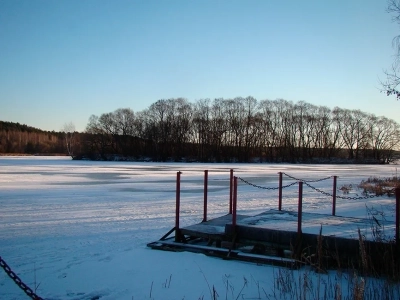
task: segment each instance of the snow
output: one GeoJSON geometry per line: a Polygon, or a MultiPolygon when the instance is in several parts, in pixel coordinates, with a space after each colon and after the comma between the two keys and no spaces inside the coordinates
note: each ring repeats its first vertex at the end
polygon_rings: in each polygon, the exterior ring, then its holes
{"type": "MultiPolygon", "coordinates": [[[[66,157],[0,157],[0,255],[21,278],[44,299],[212,299],[213,288],[219,294],[218,299],[235,299],[239,296],[248,299],[280,298],[276,293],[274,278],[286,270],[275,267],[235,261],[228,261],[190,252],[166,252],[149,249],[145,244],[158,240],[175,225],[175,187],[176,173],[181,170],[181,226],[190,225],[201,222],[203,215],[203,170],[209,170],[208,197],[208,219],[228,213],[229,181],[229,170],[233,168],[236,175],[254,184],[266,187],[278,187],[278,172],[284,172],[296,178],[310,180],[338,175],[338,187],[351,184],[353,188],[348,195],[337,193],[342,196],[358,197],[363,195],[356,185],[371,176],[386,177],[397,175],[397,167],[393,165],[327,165],[156,163],[74,161],[66,157]]],[[[269,209],[277,209],[277,190],[265,190],[239,182],[238,195],[238,213],[254,216],[269,209]]],[[[394,198],[386,196],[363,200],[337,200],[336,215],[367,218],[366,205],[386,212],[385,218],[390,222],[394,222],[394,198]]],[[[304,186],[303,199],[303,212],[331,213],[331,198],[304,186]]],[[[4,272],[0,269],[0,299],[25,299],[25,295],[4,272]]],[[[283,190],[283,209],[291,211],[297,211],[297,184],[283,190]]],[[[332,180],[328,179],[311,185],[328,193],[332,193],[332,180]]],[[[332,271],[324,279],[345,284],[345,280],[332,271]]],[[[290,273],[302,278],[308,270],[304,269],[290,273]]],[[[388,237],[394,235],[393,226],[386,229],[388,237]]],[[[284,176],[284,185],[294,181],[284,176]]],[[[291,219],[289,213],[280,217],[291,219]]]]}
{"type": "MultiPolygon", "coordinates": [[[[363,219],[328,215],[317,213],[307,213],[303,212],[302,217],[302,233],[318,235],[322,225],[324,236],[335,236],[343,238],[354,239],[358,240],[358,230],[359,228],[364,239],[367,240],[373,241],[375,238],[371,229],[371,218],[365,218],[363,219]]],[[[254,216],[244,218],[237,222],[238,225],[255,226],[258,228],[264,228],[292,232],[297,232],[298,216],[297,212],[290,213],[271,210],[267,211],[267,212],[254,216]]],[[[382,220],[378,220],[380,227],[385,228],[385,233],[388,240],[394,239],[395,233],[395,220],[385,218],[382,220]]],[[[390,205],[385,209],[386,210],[390,210],[390,205]]]]}

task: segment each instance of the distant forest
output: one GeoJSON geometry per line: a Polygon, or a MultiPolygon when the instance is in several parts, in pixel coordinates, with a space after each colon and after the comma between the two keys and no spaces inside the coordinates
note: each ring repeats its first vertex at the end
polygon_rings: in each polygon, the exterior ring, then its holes
{"type": "Polygon", "coordinates": [[[225,162],[301,162],[305,163],[332,162],[387,163],[394,159],[398,152],[400,144],[400,125],[393,120],[360,111],[313,105],[302,101],[295,103],[281,99],[257,101],[254,97],[238,97],[233,99],[199,99],[194,104],[183,98],[165,99],[159,100],[143,111],[135,112],[129,108],[123,108],[97,116],[93,114],[89,119],[85,132],[80,133],[67,130],[63,132],[47,132],[17,123],[0,122],[0,153],[48,154],[53,153],[70,155],[75,159],[110,160],[225,162]]]}
{"type": "Polygon", "coordinates": [[[3,154],[66,154],[65,139],[65,133],[61,132],[53,132],[45,131],[32,127],[26,125],[22,125],[18,123],[0,121],[0,153],[3,154]]]}

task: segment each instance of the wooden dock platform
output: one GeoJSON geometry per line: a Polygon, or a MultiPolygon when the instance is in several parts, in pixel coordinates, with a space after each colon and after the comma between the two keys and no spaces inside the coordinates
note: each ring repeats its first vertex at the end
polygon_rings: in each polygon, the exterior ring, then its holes
{"type": "MultiPolygon", "coordinates": [[[[150,248],[174,251],[184,251],[199,252],[228,259],[237,259],[277,265],[293,267],[301,264],[302,256],[311,256],[317,252],[318,240],[320,237],[324,253],[339,254],[347,259],[357,259],[359,255],[359,229],[366,249],[378,249],[383,243],[374,242],[371,233],[374,220],[369,219],[335,216],[323,214],[302,212],[302,229],[300,234],[297,230],[298,212],[278,210],[273,209],[253,216],[243,215],[236,215],[236,226],[232,225],[232,215],[228,214],[208,221],[180,228],[177,232],[175,227],[169,234],[175,231],[175,237],[164,236],[161,240],[148,244],[150,248]]],[[[394,230],[395,225],[388,223],[379,225],[388,230],[394,230]]]]}
{"type": "Polygon", "coordinates": [[[309,185],[310,181],[306,182],[299,179],[298,208],[296,212],[282,210],[282,173],[279,173],[278,211],[273,209],[251,216],[237,214],[237,187],[238,177],[233,176],[233,168],[230,172],[229,214],[216,218],[207,221],[207,201],[208,171],[204,170],[204,201],[203,222],[183,227],[179,226],[180,204],[180,182],[181,172],[177,172],[176,189],[176,209],[175,226],[159,240],[148,244],[150,248],[173,251],[187,251],[198,252],[227,259],[237,259],[292,267],[307,264],[315,265],[315,260],[319,266],[323,261],[325,265],[333,264],[352,267],[366,263],[366,256],[375,269],[388,264],[400,257],[400,188],[396,189],[396,222],[389,222],[373,218],[357,218],[340,216],[336,215],[336,176],[333,176],[332,211],[331,215],[317,213],[302,212],[303,184],[309,185]],[[383,228],[386,232],[381,235],[383,228]],[[388,260],[387,256],[393,258],[388,260]]]}

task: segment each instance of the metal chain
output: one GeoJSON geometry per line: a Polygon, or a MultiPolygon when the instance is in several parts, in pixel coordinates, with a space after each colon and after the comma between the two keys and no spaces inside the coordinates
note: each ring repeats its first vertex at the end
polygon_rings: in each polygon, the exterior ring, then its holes
{"type": "Polygon", "coordinates": [[[283,174],[290,178],[294,180],[305,182],[318,182],[326,180],[332,178],[332,176],[327,177],[325,178],[314,180],[309,180],[299,179],[287,174],[288,173],[284,173],[283,171],[282,175],[283,174]]]}
{"type": "Polygon", "coordinates": [[[298,183],[299,182],[293,182],[293,183],[283,186],[282,187],[282,188],[286,188],[294,185],[298,183]]]}
{"type": "MultiPolygon", "coordinates": [[[[276,190],[280,188],[278,187],[265,187],[261,186],[251,183],[240,177],[236,177],[239,179],[243,182],[249,185],[260,189],[271,190],[276,190]]],[[[283,188],[286,188],[291,186],[295,184],[297,184],[297,182],[294,182],[287,185],[281,187],[283,188]]]]}
{"type": "Polygon", "coordinates": [[[24,283],[22,281],[15,272],[14,273],[4,260],[0,257],[0,265],[11,279],[25,292],[27,296],[28,296],[32,299],[37,300],[43,300],[43,298],[39,297],[35,292],[24,283]]]}
{"type": "MultiPolygon", "coordinates": [[[[308,182],[316,182],[324,180],[331,178],[332,177],[322,178],[324,179],[306,181],[302,180],[299,180],[312,189],[324,195],[329,197],[333,197],[333,195],[315,187],[310,185],[308,182]]],[[[353,200],[370,199],[383,196],[384,195],[368,195],[360,197],[349,197],[336,195],[336,198],[348,200],[353,200]]],[[[278,187],[267,187],[261,186],[251,183],[248,181],[240,177],[236,177],[239,179],[243,182],[249,185],[260,189],[271,190],[276,190],[280,188],[278,187]]],[[[284,186],[282,186],[282,188],[286,188],[294,185],[298,183],[298,181],[296,181],[284,186]]],[[[297,179],[284,173],[286,175],[289,177],[297,180],[297,179]]]]}
{"type": "MultiPolygon", "coordinates": [[[[384,196],[382,195],[368,195],[360,197],[349,197],[336,195],[336,198],[344,199],[349,200],[354,200],[369,199],[384,196]]],[[[333,197],[333,195],[324,191],[321,190],[317,188],[312,186],[306,182],[303,181],[305,185],[306,185],[312,189],[320,193],[330,197],[333,197]]]]}

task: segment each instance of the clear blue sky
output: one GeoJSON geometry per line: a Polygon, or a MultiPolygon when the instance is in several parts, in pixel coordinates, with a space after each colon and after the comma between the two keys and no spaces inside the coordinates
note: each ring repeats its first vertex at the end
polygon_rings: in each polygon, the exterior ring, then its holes
{"type": "Polygon", "coordinates": [[[59,131],[65,123],[73,122],[79,132],[84,130],[91,114],[97,115],[128,107],[136,112],[147,108],[158,99],[184,97],[193,102],[201,98],[252,96],[260,100],[281,98],[295,102],[302,100],[317,105],[355,109],[400,121],[400,102],[379,92],[380,79],[384,79],[383,70],[390,68],[395,53],[391,41],[400,31],[386,11],[387,1],[367,0],[309,1],[288,0],[284,1],[254,0],[167,0],[150,1],[60,0],[0,0],[0,120],[16,122],[43,129],[59,131]]]}

